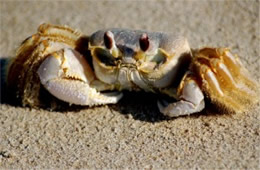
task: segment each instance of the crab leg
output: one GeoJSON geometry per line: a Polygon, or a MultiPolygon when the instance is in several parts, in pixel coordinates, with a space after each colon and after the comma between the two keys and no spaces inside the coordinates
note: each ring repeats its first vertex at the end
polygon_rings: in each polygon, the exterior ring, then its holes
{"type": "Polygon", "coordinates": [[[69,48],[66,48],[51,54],[46,58],[40,66],[37,72],[44,87],[53,95],[61,100],[74,104],[81,105],[88,105],[88,106],[104,104],[117,103],[121,98],[123,94],[117,93],[100,93],[94,88],[89,85],[96,79],[90,67],[87,62],[81,54],[74,50],[69,48]]]}
{"type": "Polygon", "coordinates": [[[188,115],[197,112],[201,111],[204,107],[205,105],[204,100],[204,96],[198,85],[194,76],[190,73],[186,73],[186,74],[181,83],[178,89],[178,96],[179,100],[178,101],[173,103],[169,103],[165,101],[158,101],[158,105],[160,112],[167,116],[171,117],[175,117],[183,115],[188,115]]]}
{"type": "Polygon", "coordinates": [[[258,83],[253,81],[242,64],[237,56],[232,54],[227,48],[203,48],[194,52],[194,57],[191,68],[194,72],[202,81],[201,86],[202,90],[210,99],[214,103],[219,106],[219,107],[231,112],[239,112],[247,110],[248,106],[259,101],[259,87],[258,83]]]}

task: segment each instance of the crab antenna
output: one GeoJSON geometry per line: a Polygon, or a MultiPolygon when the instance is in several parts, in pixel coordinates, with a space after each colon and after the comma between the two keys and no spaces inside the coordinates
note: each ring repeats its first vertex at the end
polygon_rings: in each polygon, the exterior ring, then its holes
{"type": "Polygon", "coordinates": [[[104,35],[104,43],[107,49],[112,49],[112,47],[113,47],[115,42],[114,41],[114,36],[112,32],[110,31],[106,31],[104,35]]]}
{"type": "Polygon", "coordinates": [[[141,50],[145,52],[146,51],[148,50],[150,42],[149,43],[149,38],[147,34],[145,33],[143,33],[140,38],[139,41],[140,46],[141,50]]]}

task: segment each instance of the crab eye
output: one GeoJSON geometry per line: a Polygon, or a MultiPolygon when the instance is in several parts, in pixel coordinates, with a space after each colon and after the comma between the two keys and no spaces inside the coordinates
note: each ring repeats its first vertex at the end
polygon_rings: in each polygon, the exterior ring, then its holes
{"type": "Polygon", "coordinates": [[[100,48],[96,48],[93,53],[94,56],[103,64],[107,66],[116,66],[116,58],[108,51],[104,49],[100,48]]]}
{"type": "Polygon", "coordinates": [[[140,38],[139,41],[140,47],[143,52],[144,50],[144,52],[148,50],[150,44],[148,35],[145,33],[143,33],[140,38]]]}

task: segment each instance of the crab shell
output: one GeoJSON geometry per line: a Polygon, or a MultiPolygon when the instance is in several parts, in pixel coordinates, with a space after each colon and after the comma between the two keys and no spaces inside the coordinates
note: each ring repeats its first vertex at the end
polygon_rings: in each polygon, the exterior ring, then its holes
{"type": "Polygon", "coordinates": [[[173,35],[172,33],[150,32],[137,30],[117,29],[109,29],[105,30],[101,30],[96,32],[90,36],[89,48],[93,57],[93,64],[96,76],[100,80],[108,84],[118,84],[119,90],[125,89],[128,90],[141,90],[152,91],[156,89],[167,87],[180,80],[177,78],[183,75],[180,70],[186,70],[191,58],[190,47],[185,37],[173,35]],[[109,50],[106,46],[104,35],[108,33],[111,35],[110,40],[111,46],[109,50]],[[145,50],[140,47],[140,37],[147,37],[147,40],[143,39],[144,43],[149,43],[145,50]]]}

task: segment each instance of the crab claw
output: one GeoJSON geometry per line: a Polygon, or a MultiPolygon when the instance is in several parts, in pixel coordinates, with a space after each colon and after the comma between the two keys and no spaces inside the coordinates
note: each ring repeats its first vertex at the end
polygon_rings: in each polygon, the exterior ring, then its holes
{"type": "Polygon", "coordinates": [[[200,112],[205,107],[204,96],[195,78],[191,73],[187,72],[182,81],[178,89],[178,101],[173,103],[169,103],[163,100],[164,101],[158,101],[158,107],[161,113],[162,113],[167,116],[171,117],[175,117],[183,115],[188,115],[193,113],[200,112]]]}
{"type": "Polygon", "coordinates": [[[106,104],[117,103],[121,98],[123,94],[114,92],[108,93],[101,93],[96,90],[96,87],[92,87],[91,83],[96,81],[94,74],[87,62],[81,54],[74,50],[69,48],[66,48],[51,54],[45,59],[38,69],[37,73],[43,86],[53,95],[59,99],[73,104],[82,105],[89,105],[87,106],[106,104]]]}

